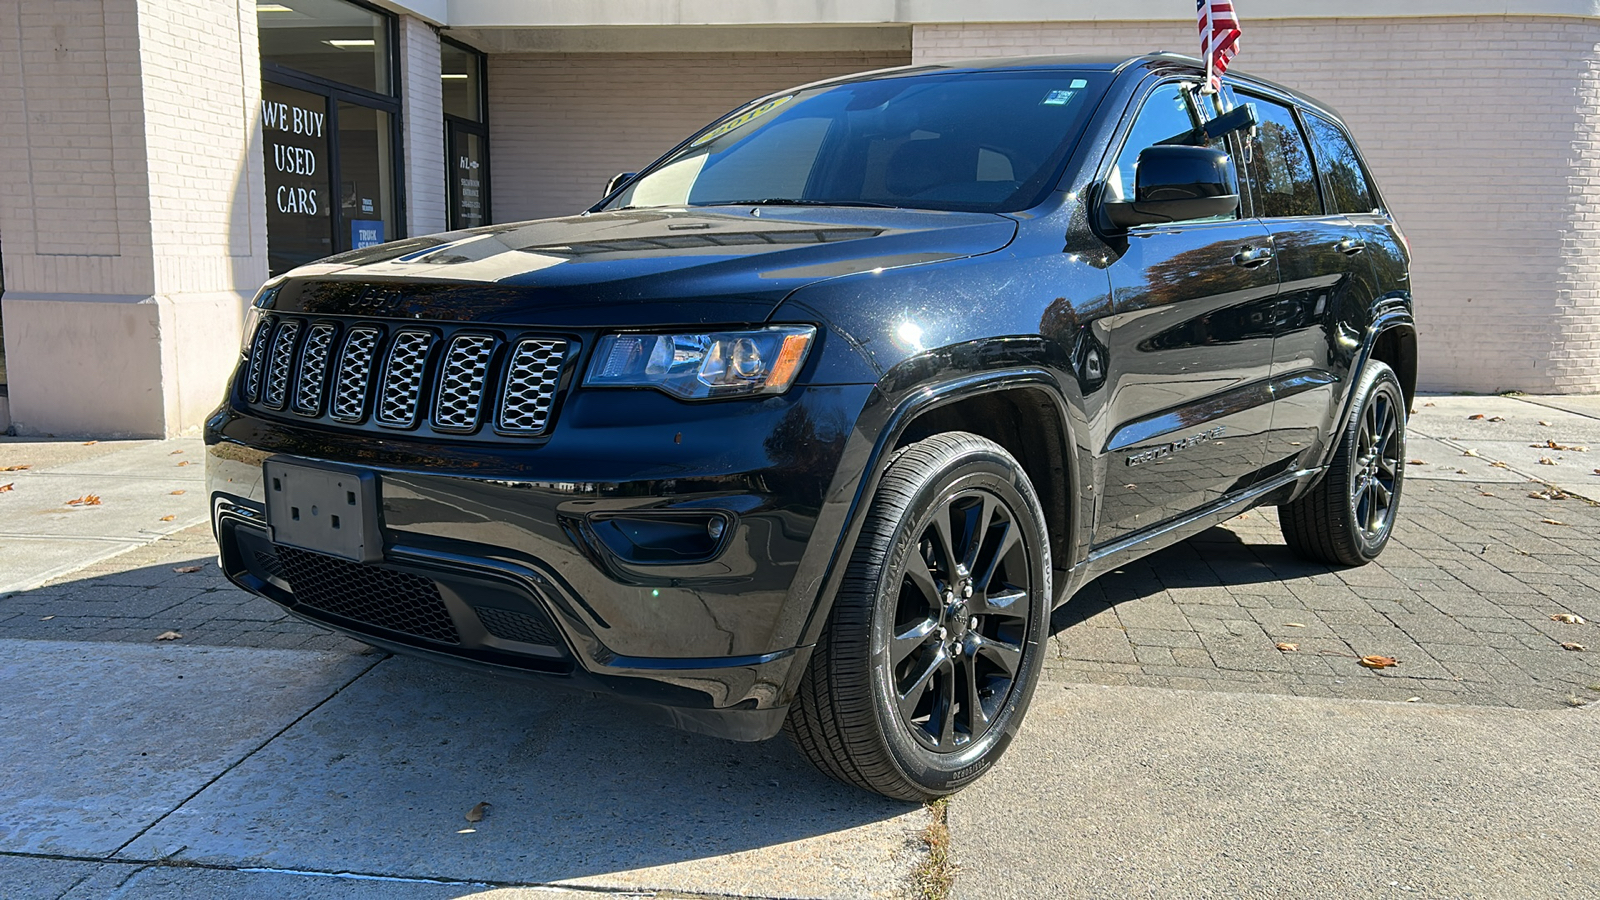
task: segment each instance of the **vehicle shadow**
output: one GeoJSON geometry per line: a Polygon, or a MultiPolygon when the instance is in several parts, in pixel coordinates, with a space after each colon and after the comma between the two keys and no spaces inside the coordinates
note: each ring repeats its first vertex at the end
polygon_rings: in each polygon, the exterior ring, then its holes
{"type": "Polygon", "coordinates": [[[1057,634],[1120,604],[1154,597],[1169,589],[1203,587],[1238,588],[1256,584],[1278,583],[1336,572],[1335,567],[1302,559],[1281,542],[1268,540],[1249,541],[1237,530],[1219,526],[1145,557],[1131,561],[1085,585],[1076,595],[1053,613],[1050,633],[1057,634]]]}
{"type": "MultiPolygon", "coordinates": [[[[813,866],[818,879],[859,883],[860,894],[873,894],[926,822],[919,805],[893,802],[831,780],[814,769],[783,739],[745,745],[681,732],[648,722],[637,708],[518,677],[484,674],[368,650],[375,663],[350,684],[328,683],[323,701],[242,760],[216,760],[218,778],[123,849],[122,857],[207,865],[248,866],[510,883],[576,882],[601,887],[770,895],[813,866]],[[490,804],[480,823],[464,818],[479,803],[490,804]]],[[[217,643],[240,647],[235,665],[246,666],[263,652],[359,654],[358,644],[320,651],[271,649],[315,627],[281,619],[273,606],[221,583],[214,562],[196,559],[112,573],[0,599],[0,638],[69,638],[87,626],[50,629],[60,621],[101,619],[115,605],[143,613],[146,627],[106,630],[96,646],[122,641],[151,647],[155,627],[175,627],[185,636],[158,645],[179,661],[190,644],[207,644],[208,665],[230,665],[217,643]],[[36,628],[8,627],[23,618],[36,628]]],[[[242,696],[220,688],[209,701],[248,713],[255,691],[266,697],[277,688],[268,678],[242,696]]],[[[162,684],[72,684],[62,691],[125,691],[136,698],[160,694],[162,684]]],[[[128,774],[109,768],[90,777],[114,783],[128,774]]]]}

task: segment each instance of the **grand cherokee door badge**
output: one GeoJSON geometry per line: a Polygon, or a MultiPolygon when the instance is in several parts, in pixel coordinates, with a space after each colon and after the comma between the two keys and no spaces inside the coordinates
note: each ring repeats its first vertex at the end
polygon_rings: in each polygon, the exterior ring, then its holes
{"type": "Polygon", "coordinates": [[[1201,433],[1142,451],[1127,458],[1127,466],[1132,467],[1142,465],[1174,454],[1183,450],[1221,438],[1225,432],[1225,426],[1218,426],[1201,433]]]}

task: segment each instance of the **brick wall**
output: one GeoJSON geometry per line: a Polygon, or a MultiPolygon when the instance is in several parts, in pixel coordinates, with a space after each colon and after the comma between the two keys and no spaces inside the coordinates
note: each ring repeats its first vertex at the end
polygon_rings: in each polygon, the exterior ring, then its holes
{"type": "MultiPolygon", "coordinates": [[[[1600,20],[1486,16],[1438,19],[1248,20],[1237,68],[1304,90],[1339,109],[1351,126],[1415,250],[1414,278],[1422,352],[1420,380],[1428,387],[1461,390],[1600,391],[1600,20]]],[[[1100,22],[917,26],[912,34],[916,62],[1034,53],[1192,51],[1195,38],[1191,23],[1100,22]]]]}
{"type": "Polygon", "coordinates": [[[447,227],[443,111],[440,39],[433,27],[416,17],[402,16],[399,21],[399,50],[402,73],[401,98],[402,105],[403,151],[407,235],[416,236],[444,231],[447,227]]]}
{"type": "Polygon", "coordinates": [[[838,75],[908,63],[905,54],[831,52],[827,53],[609,54],[499,54],[489,56],[489,91],[494,217],[497,222],[579,213],[599,199],[606,181],[618,172],[638,170],[703,125],[731,109],[770,91],[838,75]]]}

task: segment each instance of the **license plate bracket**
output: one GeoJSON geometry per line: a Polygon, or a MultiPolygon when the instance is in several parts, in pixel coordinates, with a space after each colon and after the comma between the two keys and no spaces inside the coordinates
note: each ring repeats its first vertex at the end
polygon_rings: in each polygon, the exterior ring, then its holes
{"type": "Polygon", "coordinates": [[[382,559],[382,542],[378,519],[378,489],[376,475],[370,471],[324,463],[313,463],[273,456],[264,462],[264,483],[266,490],[266,514],[269,536],[274,543],[358,562],[374,562],[382,559]]]}

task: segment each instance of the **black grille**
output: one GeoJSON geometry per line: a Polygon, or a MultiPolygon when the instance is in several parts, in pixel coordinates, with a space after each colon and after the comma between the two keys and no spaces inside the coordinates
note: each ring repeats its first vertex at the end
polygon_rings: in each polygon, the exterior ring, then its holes
{"type": "Polygon", "coordinates": [[[460,644],[459,636],[436,584],[431,579],[374,566],[350,562],[321,554],[279,546],[277,552],[296,602],[347,619],[445,644],[460,644]]]}
{"type": "Polygon", "coordinates": [[[241,386],[245,402],[352,425],[370,423],[385,429],[428,428],[440,434],[470,434],[491,428],[509,437],[541,436],[549,430],[565,366],[574,349],[567,340],[437,326],[386,329],[377,324],[349,324],[287,316],[265,318],[253,339],[241,386]]]}
{"type": "Polygon", "coordinates": [[[488,367],[495,345],[495,338],[484,335],[459,335],[452,341],[446,354],[433,415],[433,424],[436,429],[450,431],[471,431],[478,425],[488,367]]]}
{"type": "Polygon", "coordinates": [[[295,393],[294,410],[303,415],[314,416],[320,413],[330,353],[335,333],[335,327],[327,323],[318,323],[310,329],[303,352],[295,393]]]}
{"type": "Polygon", "coordinates": [[[500,428],[506,431],[533,434],[542,433],[547,426],[557,387],[566,345],[562,342],[538,339],[528,339],[520,342],[511,356],[499,416],[500,428]]]}
{"type": "Polygon", "coordinates": [[[554,646],[558,641],[552,625],[542,617],[519,612],[490,607],[475,607],[474,611],[490,633],[499,638],[532,644],[554,646]]]}

